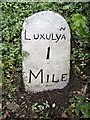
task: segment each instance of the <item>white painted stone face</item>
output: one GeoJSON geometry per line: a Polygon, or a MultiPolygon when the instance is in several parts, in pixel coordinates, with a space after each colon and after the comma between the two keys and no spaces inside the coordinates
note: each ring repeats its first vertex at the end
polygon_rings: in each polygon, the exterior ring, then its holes
{"type": "Polygon", "coordinates": [[[41,91],[57,89],[61,89],[65,87],[68,83],[69,81],[70,63],[70,29],[65,19],[60,15],[56,13],[49,11],[44,11],[37,13],[29,17],[24,21],[22,33],[22,51],[26,51],[29,55],[23,60],[23,78],[25,85],[26,92],[27,91],[37,92],[41,91]]]}

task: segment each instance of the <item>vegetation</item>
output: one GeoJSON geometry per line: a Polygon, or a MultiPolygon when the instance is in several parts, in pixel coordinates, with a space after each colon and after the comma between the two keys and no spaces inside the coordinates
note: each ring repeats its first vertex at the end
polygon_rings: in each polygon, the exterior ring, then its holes
{"type": "MultiPolygon", "coordinates": [[[[13,75],[17,76],[17,72],[20,77],[21,77],[22,73],[22,63],[23,57],[27,56],[27,52],[22,54],[21,47],[21,37],[22,25],[26,17],[30,16],[35,13],[42,11],[48,10],[56,12],[60,14],[67,20],[69,24],[71,29],[72,39],[72,44],[71,63],[74,71],[76,75],[77,75],[81,78],[87,80],[86,85],[88,80],[88,82],[90,82],[89,78],[85,73],[83,77],[83,75],[86,64],[89,62],[90,58],[89,50],[90,48],[90,36],[89,32],[90,28],[89,29],[90,15],[90,10],[89,3],[52,3],[43,3],[17,3],[3,2],[2,4],[1,2],[2,10],[2,22],[1,20],[2,27],[1,25],[2,33],[2,44],[0,44],[0,51],[2,51],[2,57],[3,55],[2,61],[0,61],[0,65],[2,69],[3,90],[4,94],[3,101],[7,100],[12,101],[13,98],[15,94],[15,92],[19,91],[19,88],[17,84],[15,84],[18,80],[14,79],[13,75]]],[[[80,117],[89,118],[90,116],[88,113],[88,106],[90,106],[90,104],[85,99],[81,93],[80,97],[73,99],[75,98],[70,99],[70,105],[66,110],[68,113],[69,111],[73,114],[74,112],[75,117],[80,117]]],[[[44,115],[44,110],[48,108],[50,109],[50,107],[46,101],[44,104],[43,102],[41,106],[36,103],[32,106],[32,111],[38,115],[39,117],[48,118],[48,114],[47,111],[44,115]]],[[[1,60],[1,54],[0,56],[0,60],[1,60]]]]}
{"type": "Polygon", "coordinates": [[[67,112],[72,112],[74,114],[75,113],[77,117],[88,118],[90,118],[90,104],[87,100],[86,101],[84,96],[83,96],[79,96],[76,98],[72,98],[68,101],[71,103],[69,107],[64,111],[67,112]]]}
{"type": "Polygon", "coordinates": [[[39,116],[40,119],[48,119],[49,117],[49,115],[47,111],[49,107],[50,109],[49,103],[48,105],[48,101],[47,101],[41,105],[38,105],[38,103],[36,103],[33,105],[32,106],[32,110],[34,113],[35,114],[38,116],[39,116]],[[46,110],[46,111],[45,112],[45,110],[46,110]]]}

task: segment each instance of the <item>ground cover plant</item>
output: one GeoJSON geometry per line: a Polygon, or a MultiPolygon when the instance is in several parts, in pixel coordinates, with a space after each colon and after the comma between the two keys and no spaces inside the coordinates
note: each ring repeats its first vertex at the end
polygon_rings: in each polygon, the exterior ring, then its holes
{"type": "MultiPolygon", "coordinates": [[[[90,37],[89,31],[90,31],[89,25],[90,27],[90,10],[89,3],[56,3],[58,2],[52,3],[29,3],[3,2],[1,3],[2,11],[2,18],[1,22],[2,36],[2,44],[0,44],[0,49],[2,52],[2,63],[0,60],[0,64],[2,69],[2,79],[3,83],[2,90],[2,112],[3,118],[13,119],[17,118],[21,118],[44,119],[53,119],[58,117],[63,118],[69,118],[67,117],[76,118],[89,118],[90,116],[89,107],[90,105],[88,101],[90,100],[89,95],[90,97],[89,93],[90,75],[89,71],[90,69],[90,37]],[[59,101],[58,99],[56,103],[53,102],[50,96],[54,96],[52,92],[48,93],[48,98],[45,103],[43,96],[47,93],[40,94],[42,97],[42,98],[36,102],[35,100],[34,100],[34,95],[31,95],[25,92],[23,84],[22,75],[22,59],[28,55],[24,51],[22,55],[21,35],[22,29],[22,25],[26,17],[31,16],[31,15],[40,11],[46,11],[44,10],[48,10],[56,12],[62,15],[67,21],[68,22],[71,29],[71,33],[72,37],[71,40],[72,44],[71,61],[71,71],[72,69],[71,76],[76,76],[78,83],[80,80],[81,87],[80,89],[76,91],[71,89],[69,97],[72,97],[72,99],[68,99],[66,105],[66,106],[59,105],[59,101]],[[57,102],[58,102],[57,108],[56,106],[57,102]],[[50,100],[52,101],[51,103],[50,104],[50,100]]],[[[38,92],[37,96],[39,95],[39,93],[38,92]]],[[[36,100],[38,97],[35,97],[36,100]]],[[[75,80],[74,77],[73,80],[75,80]]]]}

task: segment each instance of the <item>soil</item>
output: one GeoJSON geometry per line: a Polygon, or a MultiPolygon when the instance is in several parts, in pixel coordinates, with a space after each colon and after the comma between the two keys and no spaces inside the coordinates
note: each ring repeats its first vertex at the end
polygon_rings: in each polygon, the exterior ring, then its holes
{"type": "MultiPolygon", "coordinates": [[[[86,84],[86,81],[83,80],[79,77],[74,74],[72,68],[71,70],[70,77],[70,81],[69,83],[64,89],[60,90],[44,91],[45,92],[31,93],[25,92],[25,90],[23,84],[18,83],[20,86],[19,91],[14,94],[14,98],[13,102],[16,108],[14,109],[15,108],[11,106],[11,109],[10,106],[6,108],[9,112],[10,118],[16,119],[14,118],[27,118],[29,119],[33,118],[32,119],[36,117],[36,118],[38,117],[34,115],[32,111],[31,106],[36,103],[41,104],[46,101],[48,101],[49,105],[50,105],[50,109],[47,110],[48,113],[50,117],[55,118],[59,118],[61,117],[60,114],[69,104],[69,98],[72,97],[73,92],[75,91],[79,91],[83,86],[84,85],[86,84]],[[55,104],[55,106],[53,109],[52,105],[55,104]]],[[[90,75],[90,64],[87,64],[86,69],[85,67],[85,71],[89,77],[90,75]]],[[[15,80],[17,75],[15,73],[15,80]]],[[[11,101],[10,105],[12,103],[11,101]]]]}

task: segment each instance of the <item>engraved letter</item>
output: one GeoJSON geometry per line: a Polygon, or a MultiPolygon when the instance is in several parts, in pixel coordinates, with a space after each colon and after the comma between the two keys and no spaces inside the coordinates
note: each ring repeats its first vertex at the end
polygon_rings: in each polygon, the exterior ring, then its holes
{"type": "Polygon", "coordinates": [[[58,81],[60,80],[54,81],[55,75],[54,73],[52,77],[52,82],[60,82],[58,81]]]}
{"type": "Polygon", "coordinates": [[[57,39],[56,44],[58,42],[61,36],[61,33],[59,36],[56,34],[57,39]]]}
{"type": "Polygon", "coordinates": [[[67,74],[62,74],[61,82],[62,81],[66,81],[67,79],[67,74]]]}
{"type": "Polygon", "coordinates": [[[38,39],[39,37],[39,33],[36,37],[34,33],[34,39],[38,39]]]}
{"type": "Polygon", "coordinates": [[[63,34],[61,38],[62,39],[66,40],[66,38],[64,34],[63,34]]]}
{"type": "Polygon", "coordinates": [[[25,31],[25,40],[31,40],[31,39],[26,37],[26,29],[25,31]]]}
{"type": "Polygon", "coordinates": [[[39,38],[42,39],[42,38],[45,39],[44,36],[44,34],[40,34],[41,37],[39,38]]]}
{"type": "Polygon", "coordinates": [[[30,70],[30,72],[29,83],[31,83],[31,73],[36,80],[38,76],[41,72],[41,83],[43,83],[43,70],[41,69],[35,77],[34,73],[30,70]]]}
{"type": "Polygon", "coordinates": [[[51,34],[47,35],[46,33],[46,39],[49,40],[50,40],[51,36],[51,34]]]}

